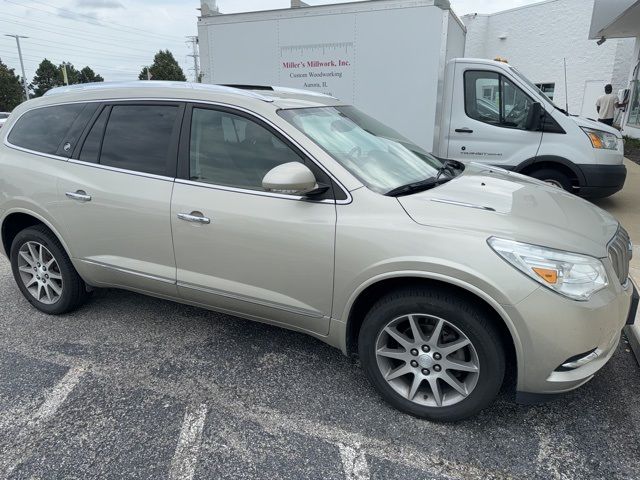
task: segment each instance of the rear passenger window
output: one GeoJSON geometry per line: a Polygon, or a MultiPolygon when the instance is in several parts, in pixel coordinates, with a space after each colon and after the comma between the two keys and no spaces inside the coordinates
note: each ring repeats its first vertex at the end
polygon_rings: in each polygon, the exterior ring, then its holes
{"type": "Polygon", "coordinates": [[[167,105],[114,105],[111,110],[102,142],[99,164],[128,170],[159,175],[167,175],[170,161],[170,149],[179,110],[179,106],[167,105]]]}
{"type": "Polygon", "coordinates": [[[85,108],[87,104],[68,104],[34,109],[22,115],[10,132],[8,140],[13,145],[43,153],[55,155],[62,146],[64,139],[78,117],[85,108]]]}

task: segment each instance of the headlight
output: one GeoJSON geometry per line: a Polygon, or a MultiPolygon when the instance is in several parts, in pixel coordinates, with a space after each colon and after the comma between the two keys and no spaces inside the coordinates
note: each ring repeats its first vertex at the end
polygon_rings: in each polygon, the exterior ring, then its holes
{"type": "Polygon", "coordinates": [[[569,298],[580,301],[586,301],[595,293],[608,285],[608,279],[602,262],[598,259],[593,257],[556,250],[499,238],[491,237],[488,242],[492,249],[513,266],[543,285],[569,298]]]}
{"type": "Polygon", "coordinates": [[[585,127],[581,127],[583,131],[587,134],[592,144],[593,148],[598,149],[617,150],[618,146],[618,139],[615,135],[611,133],[585,127]]]}

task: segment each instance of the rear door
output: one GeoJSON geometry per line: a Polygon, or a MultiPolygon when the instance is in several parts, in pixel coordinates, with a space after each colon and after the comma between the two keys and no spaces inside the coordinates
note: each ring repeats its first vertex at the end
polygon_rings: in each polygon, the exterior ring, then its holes
{"type": "Polygon", "coordinates": [[[180,179],[176,180],[171,211],[179,293],[183,298],[221,310],[294,327],[305,331],[324,335],[328,334],[332,303],[336,210],[332,192],[323,199],[310,200],[292,195],[275,194],[264,191],[262,181],[265,174],[274,167],[287,162],[303,162],[312,169],[318,181],[331,184],[331,180],[284,137],[264,122],[243,112],[204,105],[196,105],[187,110],[180,154],[180,179]]]}
{"type": "Polygon", "coordinates": [[[173,102],[148,102],[126,103],[102,104],[59,178],[57,214],[64,226],[66,239],[79,271],[94,284],[121,286],[154,293],[175,295],[175,267],[169,214],[173,182],[175,178],[179,132],[185,105],[173,102]]]}
{"type": "Polygon", "coordinates": [[[534,100],[513,82],[499,71],[476,65],[457,64],[455,74],[447,158],[462,161],[473,161],[507,167],[515,166],[525,161],[536,157],[542,138],[542,131],[527,131],[526,121],[534,100]]]}

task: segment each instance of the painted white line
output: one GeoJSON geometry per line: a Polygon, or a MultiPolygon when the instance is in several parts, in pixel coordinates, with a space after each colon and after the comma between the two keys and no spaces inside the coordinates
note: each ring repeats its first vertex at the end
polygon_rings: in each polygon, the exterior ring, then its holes
{"type": "Polygon", "coordinates": [[[346,480],[370,480],[370,475],[368,465],[366,459],[364,450],[361,450],[359,443],[352,446],[343,444],[338,444],[346,480]]]}
{"type": "Polygon", "coordinates": [[[79,382],[87,369],[83,366],[71,368],[55,387],[46,395],[43,403],[35,413],[30,421],[31,424],[45,422],[54,416],[59,407],[63,404],[71,392],[79,382]]]}
{"type": "Polygon", "coordinates": [[[0,462],[0,469],[4,470],[5,474],[4,478],[8,478],[18,465],[30,457],[28,438],[45,423],[53,417],[62,404],[63,404],[85,373],[88,368],[84,365],[71,367],[65,375],[45,396],[44,401],[32,415],[27,420],[24,428],[14,440],[14,444],[19,446],[12,452],[3,456],[0,462]]]}
{"type": "Polygon", "coordinates": [[[172,462],[169,477],[172,480],[191,480],[194,474],[202,439],[202,435],[207,413],[207,407],[204,403],[200,405],[193,405],[187,408],[184,418],[177,447],[172,462]]]}

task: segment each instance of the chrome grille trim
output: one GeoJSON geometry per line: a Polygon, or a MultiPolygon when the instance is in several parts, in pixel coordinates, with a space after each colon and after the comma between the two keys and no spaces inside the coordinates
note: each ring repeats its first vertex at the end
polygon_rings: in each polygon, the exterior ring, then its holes
{"type": "Polygon", "coordinates": [[[608,254],[609,258],[621,284],[625,285],[629,277],[629,266],[632,256],[632,251],[629,234],[627,232],[621,225],[616,234],[610,242],[608,246],[608,254]]]}

